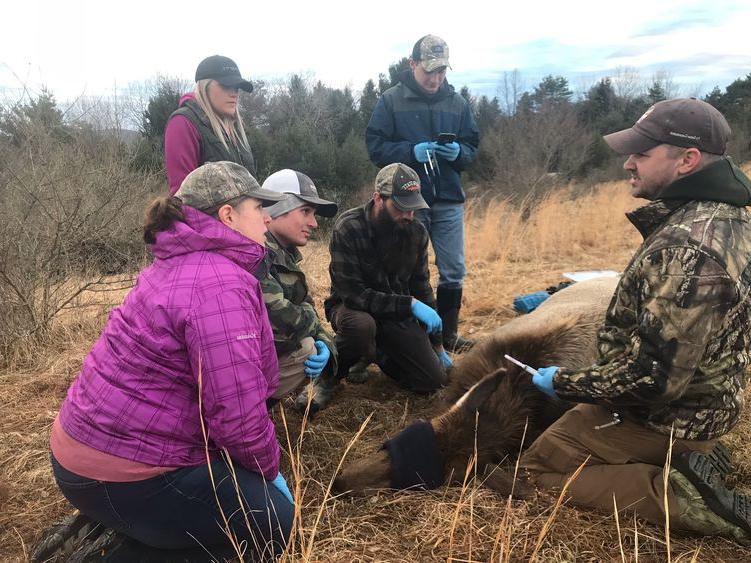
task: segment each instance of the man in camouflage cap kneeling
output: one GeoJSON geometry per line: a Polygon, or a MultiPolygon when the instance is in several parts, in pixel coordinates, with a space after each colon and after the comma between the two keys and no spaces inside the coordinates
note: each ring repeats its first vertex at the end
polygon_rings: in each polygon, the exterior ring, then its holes
{"type": "MultiPolygon", "coordinates": [[[[310,379],[315,387],[335,376],[337,369],[337,351],[332,334],[322,325],[310,294],[305,275],[299,267],[302,257],[298,248],[306,245],[312,233],[318,226],[315,216],[333,217],[337,212],[337,204],[319,197],[316,186],[307,175],[285,168],[269,176],[263,183],[263,189],[285,195],[285,199],[266,209],[271,218],[266,237],[266,246],[269,251],[265,265],[266,271],[260,272],[262,290],[274,336],[275,347],[279,361],[280,383],[274,398],[280,399],[297,390],[310,379]]],[[[308,402],[308,393],[304,390],[297,398],[296,407],[304,411],[308,402]]]]}
{"type": "Polygon", "coordinates": [[[431,393],[446,383],[446,369],[453,363],[442,345],[442,321],[437,313],[428,271],[428,233],[421,223],[415,219],[415,211],[428,208],[420,192],[420,179],[416,172],[405,164],[395,163],[382,168],[376,177],[374,195],[366,204],[343,213],[335,224],[330,242],[331,262],[330,266],[331,294],[324,303],[326,314],[336,332],[336,342],[340,354],[338,376],[327,388],[319,388],[314,399],[316,406],[321,407],[330,399],[338,379],[361,380],[366,367],[375,361],[382,371],[405,387],[417,393],[431,393]]]}
{"type": "Polygon", "coordinates": [[[581,464],[585,466],[567,491],[575,503],[609,512],[629,508],[653,523],[664,524],[668,516],[671,530],[727,537],[748,545],[751,541],[751,498],[725,487],[725,477],[730,470],[728,452],[717,440],[736,426],[741,413],[751,339],[748,323],[751,313],[751,217],[745,206],[751,203],[751,182],[724,154],[730,129],[723,115],[707,103],[692,98],[663,101],[652,106],[631,128],[605,136],[605,140],[618,154],[629,155],[623,167],[630,173],[631,195],[652,201],[627,215],[645,239],[623,273],[598,337],[599,361],[580,371],[553,366],[541,368],[532,381],[542,392],[578,404],[543,433],[526,452],[521,463],[538,485],[560,489],[581,464]],[[666,481],[664,466],[670,462],[666,481]]]}

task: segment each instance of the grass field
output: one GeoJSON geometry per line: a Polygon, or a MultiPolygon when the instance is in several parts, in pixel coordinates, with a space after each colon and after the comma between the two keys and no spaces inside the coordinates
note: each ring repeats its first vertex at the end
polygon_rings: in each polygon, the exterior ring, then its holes
{"type": "MultiPolygon", "coordinates": [[[[346,449],[348,461],[378,449],[384,440],[412,420],[430,414],[432,399],[409,395],[371,366],[372,376],[365,385],[343,385],[335,403],[309,422],[287,409],[275,412],[279,438],[286,451],[282,466],[300,506],[294,537],[287,558],[292,561],[608,561],[748,561],[748,550],[725,540],[671,537],[668,550],[664,530],[636,520],[627,510],[603,515],[543,501],[510,501],[469,481],[465,487],[447,487],[427,492],[382,492],[371,498],[333,498],[326,492],[346,449]]],[[[467,209],[467,274],[461,332],[478,338],[514,315],[510,302],[516,294],[537,290],[562,281],[563,271],[602,268],[621,270],[641,240],[623,214],[644,202],[631,199],[625,182],[598,185],[573,200],[565,189],[539,204],[525,220],[517,208],[501,201],[487,199],[470,203],[467,209]]],[[[53,347],[34,351],[35,362],[0,373],[0,561],[24,561],[42,529],[71,510],[54,485],[49,465],[47,440],[49,429],[67,389],[106,319],[108,307],[99,305],[74,310],[58,323],[53,347]]],[[[733,433],[722,440],[730,447],[737,470],[731,480],[743,487],[751,487],[751,461],[747,457],[751,420],[747,414],[733,433]]],[[[320,240],[306,247],[304,267],[318,305],[328,291],[328,252],[320,240]]],[[[110,305],[118,304],[124,295],[125,290],[108,294],[110,305]]]]}

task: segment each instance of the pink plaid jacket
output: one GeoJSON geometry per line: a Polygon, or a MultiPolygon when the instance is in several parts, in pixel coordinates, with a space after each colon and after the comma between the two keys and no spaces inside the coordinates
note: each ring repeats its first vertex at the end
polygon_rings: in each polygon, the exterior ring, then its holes
{"type": "Polygon", "coordinates": [[[104,331],[85,360],[81,372],[72,385],[59,414],[64,431],[81,443],[120,457],[154,465],[182,467],[206,463],[205,444],[200,424],[199,393],[211,453],[225,447],[234,460],[272,480],[278,472],[279,447],[265,403],[278,386],[278,366],[270,327],[258,281],[250,274],[264,256],[265,248],[200,212],[185,206],[186,220],[159,234],[153,247],[154,263],[142,271],[123,304],[112,311],[104,331]]]}

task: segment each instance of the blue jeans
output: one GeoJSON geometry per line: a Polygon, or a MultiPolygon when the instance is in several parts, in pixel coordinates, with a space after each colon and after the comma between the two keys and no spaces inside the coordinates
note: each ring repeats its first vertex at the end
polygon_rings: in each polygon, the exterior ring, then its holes
{"type": "Polygon", "coordinates": [[[85,515],[152,548],[172,550],[191,548],[205,555],[207,550],[215,555],[233,553],[225,532],[224,520],[217,506],[217,498],[238,542],[245,541],[256,557],[274,558],[283,552],[290,534],[294,517],[294,505],[280,492],[260,475],[234,464],[237,486],[233,482],[229,467],[222,458],[211,462],[211,469],[216,487],[212,487],[208,464],[182,468],[149,479],[133,482],[108,482],[89,479],[70,472],[60,465],[53,455],[52,460],[53,472],[58,485],[66,498],[85,515]],[[238,497],[243,497],[243,511],[240,507],[238,497]]]}
{"type": "Polygon", "coordinates": [[[434,202],[430,209],[419,210],[416,214],[417,219],[424,225],[429,234],[436,257],[436,263],[439,273],[439,279],[438,286],[448,289],[457,289],[462,287],[466,271],[464,252],[464,203],[434,202]]]}

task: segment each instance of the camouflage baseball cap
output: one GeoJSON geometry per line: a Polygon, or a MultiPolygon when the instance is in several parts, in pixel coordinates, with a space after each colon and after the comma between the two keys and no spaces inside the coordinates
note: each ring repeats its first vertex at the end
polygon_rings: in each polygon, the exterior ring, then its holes
{"type": "Polygon", "coordinates": [[[306,174],[289,169],[284,169],[271,174],[262,185],[262,189],[281,194],[287,197],[270,207],[267,211],[271,217],[275,218],[305,205],[313,205],[316,213],[324,217],[332,217],[337,213],[338,207],[336,203],[320,198],[316,187],[311,179],[306,174]]]}
{"type": "Polygon", "coordinates": [[[391,198],[397,208],[403,211],[415,211],[429,208],[421,194],[421,186],[418,174],[410,167],[402,163],[393,163],[380,170],[375,180],[375,190],[382,196],[391,198]]]}
{"type": "Polygon", "coordinates": [[[449,62],[449,48],[445,41],[439,37],[432,35],[426,35],[418,40],[414,46],[411,57],[414,61],[419,62],[426,72],[432,72],[437,69],[443,67],[450,67],[449,62]]]}
{"type": "Polygon", "coordinates": [[[179,189],[174,195],[180,199],[184,204],[205,212],[213,211],[231,200],[243,196],[260,200],[266,205],[271,205],[283,199],[283,195],[263,189],[244,166],[228,161],[206,163],[193,171],[184,179],[179,189]]]}

